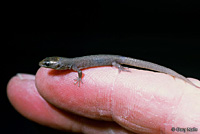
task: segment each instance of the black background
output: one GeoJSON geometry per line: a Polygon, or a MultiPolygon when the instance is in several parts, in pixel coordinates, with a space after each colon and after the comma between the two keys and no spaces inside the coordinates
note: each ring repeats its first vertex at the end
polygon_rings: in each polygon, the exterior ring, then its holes
{"type": "Polygon", "coordinates": [[[4,125],[0,125],[6,133],[34,134],[43,133],[41,126],[26,119],[18,113],[15,110],[8,101],[6,93],[6,87],[9,79],[18,73],[23,73],[36,74],[38,67],[38,62],[44,58],[50,56],[77,57],[86,55],[97,54],[116,54],[140,59],[153,62],[170,68],[187,77],[192,77],[200,79],[200,35],[198,27],[200,23],[199,18],[200,18],[198,2],[190,1],[177,1],[141,2],[119,1],[113,1],[105,2],[101,1],[82,3],[78,6],[74,3],[67,4],[59,9],[60,5],[49,6],[49,5],[39,7],[39,11],[35,8],[26,6],[25,9],[12,10],[10,14],[6,17],[8,30],[5,33],[6,45],[2,47],[2,58],[1,62],[2,72],[1,106],[3,106],[2,112],[4,125]],[[24,32],[29,29],[33,29],[49,31],[63,31],[61,32],[24,32]],[[45,12],[40,10],[45,8],[45,12]]]}

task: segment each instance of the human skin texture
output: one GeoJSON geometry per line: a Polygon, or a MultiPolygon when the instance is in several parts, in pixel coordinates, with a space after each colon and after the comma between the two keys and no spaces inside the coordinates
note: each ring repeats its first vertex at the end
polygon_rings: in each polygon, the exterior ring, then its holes
{"type": "MultiPolygon", "coordinates": [[[[76,72],[69,70],[56,70],[44,68],[40,68],[35,76],[26,74],[21,74],[12,78],[9,82],[7,88],[7,94],[10,101],[14,108],[25,117],[40,124],[57,129],[74,132],[104,134],[114,133],[119,134],[137,133],[146,134],[158,134],[163,133],[167,134],[174,133],[182,133],[184,132],[172,131],[172,127],[186,128],[193,127],[199,130],[191,133],[193,134],[200,133],[200,89],[195,87],[184,81],[162,73],[133,69],[129,69],[132,73],[123,71],[119,73],[117,68],[111,67],[95,67],[82,70],[83,72],[83,84],[79,87],[75,85],[73,79],[77,76],[76,72]]],[[[193,79],[189,80],[200,87],[200,81],[193,79]]]]}

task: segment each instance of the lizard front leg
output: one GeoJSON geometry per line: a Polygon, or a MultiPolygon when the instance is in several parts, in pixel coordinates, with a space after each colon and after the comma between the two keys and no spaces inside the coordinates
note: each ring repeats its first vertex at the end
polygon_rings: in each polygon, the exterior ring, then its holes
{"type": "Polygon", "coordinates": [[[79,87],[80,87],[80,81],[83,85],[82,78],[82,71],[78,68],[76,67],[78,66],[73,65],[72,67],[72,71],[73,70],[78,72],[78,77],[75,79],[73,80],[77,81],[73,84],[75,85],[77,82],[79,87]]]}

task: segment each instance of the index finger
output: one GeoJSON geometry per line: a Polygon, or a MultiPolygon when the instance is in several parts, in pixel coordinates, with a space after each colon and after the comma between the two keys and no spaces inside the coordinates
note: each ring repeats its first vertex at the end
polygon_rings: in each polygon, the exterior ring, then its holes
{"type": "Polygon", "coordinates": [[[36,76],[36,85],[40,94],[50,103],[60,108],[82,116],[98,120],[104,120],[113,121],[130,130],[136,132],[150,132],[154,133],[167,132],[171,132],[171,127],[177,126],[188,127],[188,126],[199,127],[200,121],[200,108],[198,107],[200,104],[200,90],[181,80],[177,79],[165,74],[131,69],[131,72],[124,72],[118,73],[117,69],[109,67],[100,67],[96,68],[92,68],[83,70],[84,77],[83,78],[83,84],[79,87],[73,84],[74,83],[73,79],[77,76],[77,72],[65,71],[58,71],[44,68],[40,68],[36,76]],[[192,110],[187,107],[193,105],[192,110]]]}

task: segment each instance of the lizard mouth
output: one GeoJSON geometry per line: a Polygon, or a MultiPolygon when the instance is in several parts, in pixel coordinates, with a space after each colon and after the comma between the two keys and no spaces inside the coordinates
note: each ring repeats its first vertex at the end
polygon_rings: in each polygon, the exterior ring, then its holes
{"type": "Polygon", "coordinates": [[[39,66],[49,68],[51,68],[52,65],[56,63],[53,61],[49,61],[45,59],[39,62],[39,66]]]}
{"type": "Polygon", "coordinates": [[[47,67],[45,64],[44,60],[43,60],[39,62],[39,66],[43,67],[47,67]]]}

